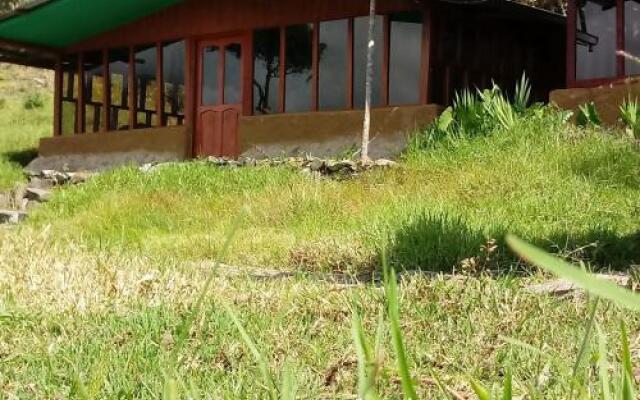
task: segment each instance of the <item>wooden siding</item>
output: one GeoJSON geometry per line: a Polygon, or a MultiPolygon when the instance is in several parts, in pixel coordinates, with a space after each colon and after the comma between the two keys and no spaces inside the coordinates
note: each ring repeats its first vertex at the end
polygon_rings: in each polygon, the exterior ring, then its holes
{"type": "MultiPolygon", "coordinates": [[[[276,27],[285,25],[368,15],[368,0],[347,0],[343,1],[327,0],[281,0],[277,1],[261,0],[189,0],[179,5],[168,8],[160,12],[67,49],[68,52],[91,50],[107,47],[116,47],[201,36],[242,32],[258,28],[276,27]]],[[[400,11],[418,8],[422,2],[413,0],[379,0],[378,12],[382,14],[394,11],[400,11]]]]}

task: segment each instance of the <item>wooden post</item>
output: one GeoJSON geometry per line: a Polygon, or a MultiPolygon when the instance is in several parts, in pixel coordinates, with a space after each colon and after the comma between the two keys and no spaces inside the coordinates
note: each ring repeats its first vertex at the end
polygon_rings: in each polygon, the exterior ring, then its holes
{"type": "Polygon", "coordinates": [[[58,57],[55,64],[54,87],[54,110],[53,108],[54,115],[53,122],[54,120],[53,133],[54,136],[62,136],[62,104],[63,78],[62,61],[60,57],[58,57]]]}
{"type": "Polygon", "coordinates": [[[110,78],[109,61],[109,54],[107,49],[103,49],[102,53],[103,69],[103,92],[102,101],[103,105],[102,112],[102,119],[101,124],[99,128],[100,132],[106,132],[109,130],[110,120],[111,90],[110,78]]]}
{"type": "Polygon", "coordinates": [[[280,50],[279,55],[280,59],[279,82],[279,104],[278,108],[280,113],[284,113],[286,109],[286,28],[282,27],[280,30],[280,50]]]}
{"type": "Polygon", "coordinates": [[[347,109],[353,109],[354,103],[354,36],[354,19],[350,17],[348,25],[347,52],[347,81],[347,109]]]}
{"type": "Polygon", "coordinates": [[[424,10],[423,19],[422,44],[421,67],[420,104],[426,104],[430,101],[431,67],[431,50],[432,36],[434,31],[432,28],[432,3],[428,2],[425,6],[424,10]]]}
{"type": "Polygon", "coordinates": [[[381,95],[381,102],[383,106],[387,106],[389,104],[390,80],[389,74],[390,68],[390,52],[391,30],[391,20],[389,15],[385,15],[383,18],[383,43],[376,43],[378,52],[382,49],[382,56],[383,60],[382,67],[381,86],[382,92],[377,94],[381,95]]]}
{"type": "Polygon", "coordinates": [[[137,93],[136,86],[136,78],[135,55],[135,51],[134,47],[129,47],[129,58],[128,81],[128,86],[129,96],[128,103],[129,109],[129,121],[128,123],[130,131],[136,128],[137,115],[136,94],[137,93]]]}
{"type": "Polygon", "coordinates": [[[626,60],[624,56],[618,52],[625,51],[625,0],[617,0],[616,14],[617,26],[616,32],[617,40],[616,39],[617,47],[617,52],[616,57],[617,63],[617,77],[622,79],[625,75],[625,69],[626,60]]]}
{"type": "Polygon", "coordinates": [[[568,0],[567,15],[567,38],[566,49],[567,59],[566,63],[567,65],[566,86],[570,88],[575,87],[576,83],[576,40],[577,18],[577,8],[576,4],[577,0],[568,0]]]}
{"type": "Polygon", "coordinates": [[[311,97],[312,95],[311,110],[313,111],[318,111],[319,95],[319,60],[320,56],[319,51],[319,23],[313,23],[312,40],[312,82],[311,97]]]}
{"type": "Polygon", "coordinates": [[[81,134],[85,132],[85,88],[84,65],[84,56],[82,52],[78,56],[78,93],[77,110],[76,133],[81,134]]]}
{"type": "Polygon", "coordinates": [[[156,62],[157,66],[156,75],[156,98],[157,126],[160,127],[165,125],[164,106],[164,80],[163,49],[162,42],[158,42],[156,46],[156,62]]]}

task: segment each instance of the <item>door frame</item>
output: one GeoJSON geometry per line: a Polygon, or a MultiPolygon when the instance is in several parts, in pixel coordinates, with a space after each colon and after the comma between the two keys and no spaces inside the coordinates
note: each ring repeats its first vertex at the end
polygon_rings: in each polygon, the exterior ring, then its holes
{"type": "MultiPolygon", "coordinates": [[[[192,116],[192,153],[193,157],[203,156],[199,153],[203,140],[198,131],[198,111],[201,105],[202,95],[202,82],[203,74],[201,58],[201,50],[208,45],[218,45],[223,47],[231,43],[239,43],[242,48],[241,71],[241,102],[234,105],[239,105],[240,117],[250,115],[253,105],[253,87],[252,83],[253,69],[253,50],[252,31],[241,31],[222,34],[193,37],[190,42],[191,54],[188,61],[193,65],[191,69],[193,76],[192,83],[190,112],[192,116]]],[[[224,87],[224,68],[218,72],[218,79],[224,87]]],[[[240,130],[238,126],[236,142],[239,148],[240,142],[240,130]]],[[[224,88],[221,87],[221,101],[223,101],[224,88]]],[[[220,102],[219,106],[226,105],[220,102]]],[[[238,148],[237,153],[242,149],[238,148]]]]}

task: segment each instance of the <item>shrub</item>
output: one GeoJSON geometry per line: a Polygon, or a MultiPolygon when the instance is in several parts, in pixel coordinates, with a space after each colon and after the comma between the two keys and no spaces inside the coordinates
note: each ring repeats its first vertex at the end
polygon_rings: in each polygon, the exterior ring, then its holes
{"type": "Polygon", "coordinates": [[[23,104],[24,109],[29,110],[39,109],[44,107],[44,103],[45,103],[44,99],[42,95],[38,93],[33,93],[29,95],[28,95],[25,100],[23,104]]]}
{"type": "Polygon", "coordinates": [[[632,138],[636,139],[640,139],[640,109],[637,98],[632,101],[630,97],[620,106],[621,120],[624,125],[625,125],[626,131],[632,138]]]}
{"type": "Polygon", "coordinates": [[[452,106],[447,108],[432,124],[423,131],[413,136],[410,142],[409,148],[415,150],[429,148],[434,143],[444,138],[455,139],[461,137],[473,137],[488,133],[497,128],[509,130],[515,126],[519,119],[526,115],[530,107],[531,87],[529,81],[524,74],[515,87],[513,103],[512,103],[499,86],[494,83],[491,89],[473,91],[465,89],[455,94],[452,106]]]}
{"type": "Polygon", "coordinates": [[[582,127],[591,127],[603,125],[600,116],[594,103],[591,102],[580,106],[577,115],[577,124],[582,127]]]}

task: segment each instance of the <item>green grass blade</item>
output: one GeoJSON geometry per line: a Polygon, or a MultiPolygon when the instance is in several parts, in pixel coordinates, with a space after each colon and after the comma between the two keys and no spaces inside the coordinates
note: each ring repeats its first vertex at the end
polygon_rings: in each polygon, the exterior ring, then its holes
{"type": "Polygon", "coordinates": [[[397,364],[401,380],[404,395],[406,399],[414,400],[418,399],[410,373],[406,354],[403,342],[403,337],[400,325],[399,300],[396,276],[395,271],[387,267],[386,258],[386,253],[383,259],[385,285],[385,289],[388,305],[388,312],[390,320],[391,334],[392,341],[397,360],[397,364]]]}
{"type": "Polygon", "coordinates": [[[525,259],[535,265],[568,280],[595,295],[611,301],[623,307],[633,311],[640,311],[640,296],[611,282],[599,279],[593,275],[586,272],[543,251],[513,236],[508,236],[507,241],[513,250],[525,259]]]}
{"type": "Polygon", "coordinates": [[[504,379],[503,394],[502,399],[505,400],[512,400],[513,398],[513,376],[510,368],[506,372],[504,379]]]}
{"type": "Polygon", "coordinates": [[[295,372],[291,364],[287,363],[284,369],[283,373],[281,389],[280,394],[280,400],[295,400],[297,393],[297,384],[295,372]]]}
{"type": "Polygon", "coordinates": [[[491,400],[491,396],[488,390],[480,384],[474,380],[473,381],[472,379],[470,383],[474,392],[477,396],[479,400],[491,400]]]}
{"type": "Polygon", "coordinates": [[[178,390],[178,385],[176,380],[171,378],[166,380],[164,387],[163,394],[163,400],[177,400],[179,399],[178,390]]]}
{"type": "Polygon", "coordinates": [[[573,399],[574,392],[577,381],[578,372],[587,352],[592,333],[595,320],[595,316],[599,303],[600,299],[596,297],[593,303],[592,303],[585,331],[577,357],[573,367],[569,400],[573,399]]]}
{"type": "Polygon", "coordinates": [[[243,341],[249,350],[257,364],[263,380],[263,383],[268,391],[269,397],[273,400],[277,399],[277,392],[274,380],[270,370],[270,368],[264,357],[244,327],[237,315],[229,306],[225,304],[224,308],[239,332],[243,341]]]}
{"type": "Polygon", "coordinates": [[[609,373],[609,365],[608,361],[607,348],[606,337],[600,329],[598,325],[596,325],[596,329],[598,334],[598,371],[602,393],[603,400],[612,400],[611,389],[611,379],[609,373]]]}
{"type": "Polygon", "coordinates": [[[629,400],[636,399],[635,391],[633,385],[633,370],[628,336],[626,326],[623,320],[620,324],[622,347],[622,375],[623,373],[622,382],[622,396],[623,400],[629,400]]]}

